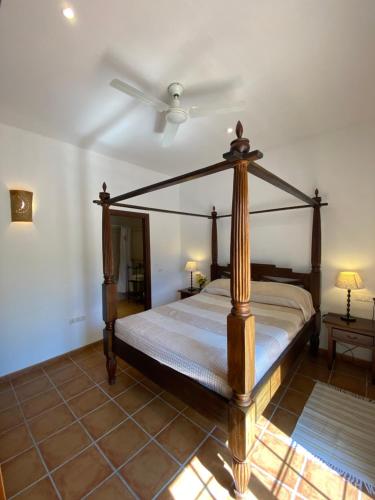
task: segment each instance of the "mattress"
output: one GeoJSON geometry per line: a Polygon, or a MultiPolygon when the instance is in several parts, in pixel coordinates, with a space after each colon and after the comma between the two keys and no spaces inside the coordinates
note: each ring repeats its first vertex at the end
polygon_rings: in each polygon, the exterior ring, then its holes
{"type": "MultiPolygon", "coordinates": [[[[201,293],[192,297],[165,305],[137,314],[116,320],[115,335],[128,344],[165,365],[195,380],[210,389],[227,398],[231,398],[232,390],[227,381],[227,317],[231,308],[230,297],[208,293],[201,293]]],[[[255,384],[259,381],[289,344],[308,319],[301,309],[257,302],[252,302],[252,312],[255,316],[256,333],[255,384]]],[[[311,306],[310,316],[314,312],[311,306]]]]}

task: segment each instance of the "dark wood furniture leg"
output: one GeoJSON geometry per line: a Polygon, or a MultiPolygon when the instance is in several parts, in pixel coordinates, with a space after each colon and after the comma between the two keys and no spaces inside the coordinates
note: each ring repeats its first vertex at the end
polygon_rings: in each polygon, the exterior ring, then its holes
{"type": "Polygon", "coordinates": [[[110,211],[108,201],[110,198],[110,194],[106,192],[106,184],[103,182],[103,192],[99,193],[102,206],[102,237],[103,267],[104,281],[102,287],[103,309],[103,319],[105,323],[105,327],[103,331],[103,341],[104,353],[106,357],[106,365],[108,376],[108,381],[111,385],[115,383],[116,377],[116,357],[113,351],[113,346],[115,322],[117,318],[117,286],[114,279],[112,251],[112,241],[110,215],[110,211]]]}
{"type": "Polygon", "coordinates": [[[375,384],[375,346],[372,351],[372,384],[375,384]]]}
{"type": "Polygon", "coordinates": [[[328,336],[328,355],[327,353],[328,359],[328,369],[332,369],[334,358],[335,360],[336,354],[336,342],[333,338],[332,333],[332,328],[329,327],[327,330],[328,336]]]}
{"type": "Polygon", "coordinates": [[[312,295],[313,303],[316,313],[316,317],[315,330],[310,339],[310,353],[315,356],[319,353],[320,334],[321,326],[321,313],[320,309],[321,297],[321,223],[320,206],[321,198],[319,195],[318,189],[316,189],[314,199],[318,204],[314,206],[313,213],[312,238],[311,253],[311,278],[310,291],[312,295]]]}
{"type": "Polygon", "coordinates": [[[6,500],[5,489],[4,485],[3,478],[1,470],[1,465],[0,467],[0,500],[6,500]]]}
{"type": "Polygon", "coordinates": [[[211,215],[212,222],[211,231],[211,277],[210,275],[211,281],[216,279],[218,259],[218,250],[217,227],[217,213],[214,205],[211,215]]]}
{"type": "Polygon", "coordinates": [[[254,385],[255,359],[255,322],[250,309],[250,247],[249,234],[247,161],[243,160],[238,162],[234,168],[232,210],[231,241],[231,285],[232,309],[227,321],[228,381],[233,390],[233,394],[229,407],[229,419],[228,423],[229,437],[229,446],[232,457],[232,467],[237,497],[241,498],[246,494],[251,474],[250,452],[255,436],[255,406],[249,395],[254,385]]]}

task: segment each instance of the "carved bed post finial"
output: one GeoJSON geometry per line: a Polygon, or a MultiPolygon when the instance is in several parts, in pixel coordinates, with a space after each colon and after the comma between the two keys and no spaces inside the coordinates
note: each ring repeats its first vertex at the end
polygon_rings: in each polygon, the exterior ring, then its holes
{"type": "Polygon", "coordinates": [[[243,132],[243,127],[241,121],[238,121],[236,127],[236,132],[237,138],[242,138],[243,132]]]}
{"type": "Polygon", "coordinates": [[[212,221],[211,238],[211,281],[218,278],[217,277],[218,250],[217,229],[217,213],[214,205],[211,214],[212,221]]]}
{"type": "Polygon", "coordinates": [[[249,139],[243,137],[243,126],[239,120],[236,127],[236,139],[233,140],[230,145],[230,152],[223,155],[223,157],[228,159],[231,157],[241,159],[242,154],[250,152],[250,143],[249,139]]]}
{"type": "Polygon", "coordinates": [[[318,354],[321,323],[321,313],[320,309],[321,297],[321,222],[320,207],[321,197],[319,197],[319,192],[316,187],[314,200],[319,204],[314,206],[313,211],[312,239],[311,252],[311,285],[310,289],[312,296],[314,308],[316,312],[316,317],[315,330],[310,339],[310,352],[315,355],[318,354]]]}
{"type": "Polygon", "coordinates": [[[115,321],[117,318],[117,284],[115,283],[114,276],[112,250],[112,237],[109,199],[110,201],[110,194],[106,192],[107,187],[105,181],[102,186],[103,191],[98,194],[101,201],[102,209],[102,239],[103,269],[104,281],[102,285],[103,309],[103,319],[106,325],[103,331],[104,345],[104,351],[107,360],[106,363],[109,383],[114,384],[116,377],[116,358],[113,350],[113,346],[115,321]]]}

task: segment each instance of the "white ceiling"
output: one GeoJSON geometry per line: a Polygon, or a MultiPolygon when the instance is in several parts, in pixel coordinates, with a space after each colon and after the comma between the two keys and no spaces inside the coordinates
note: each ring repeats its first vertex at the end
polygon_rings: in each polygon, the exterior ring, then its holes
{"type": "Polygon", "coordinates": [[[375,119],[375,0],[201,0],[71,0],[77,16],[73,24],[61,15],[62,2],[58,0],[3,0],[0,10],[0,121],[173,175],[219,161],[233,137],[225,131],[241,119],[254,148],[265,150],[309,136],[375,119]],[[160,148],[161,124],[155,111],[110,87],[108,82],[116,77],[164,99],[168,83],[178,80],[187,88],[185,104],[211,104],[225,99],[230,103],[244,98],[247,104],[244,112],[191,120],[181,126],[173,146],[167,149],[160,148]]]}

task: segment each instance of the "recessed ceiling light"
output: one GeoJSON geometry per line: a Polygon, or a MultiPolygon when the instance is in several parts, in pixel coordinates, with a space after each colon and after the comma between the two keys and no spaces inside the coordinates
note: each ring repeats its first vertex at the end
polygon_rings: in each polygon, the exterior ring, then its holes
{"type": "Polygon", "coordinates": [[[227,133],[229,134],[233,132],[233,128],[229,127],[228,129],[227,127],[227,133]]]}
{"type": "Polygon", "coordinates": [[[65,17],[70,20],[74,19],[75,15],[73,8],[69,7],[67,7],[63,9],[62,12],[65,17]]]}

